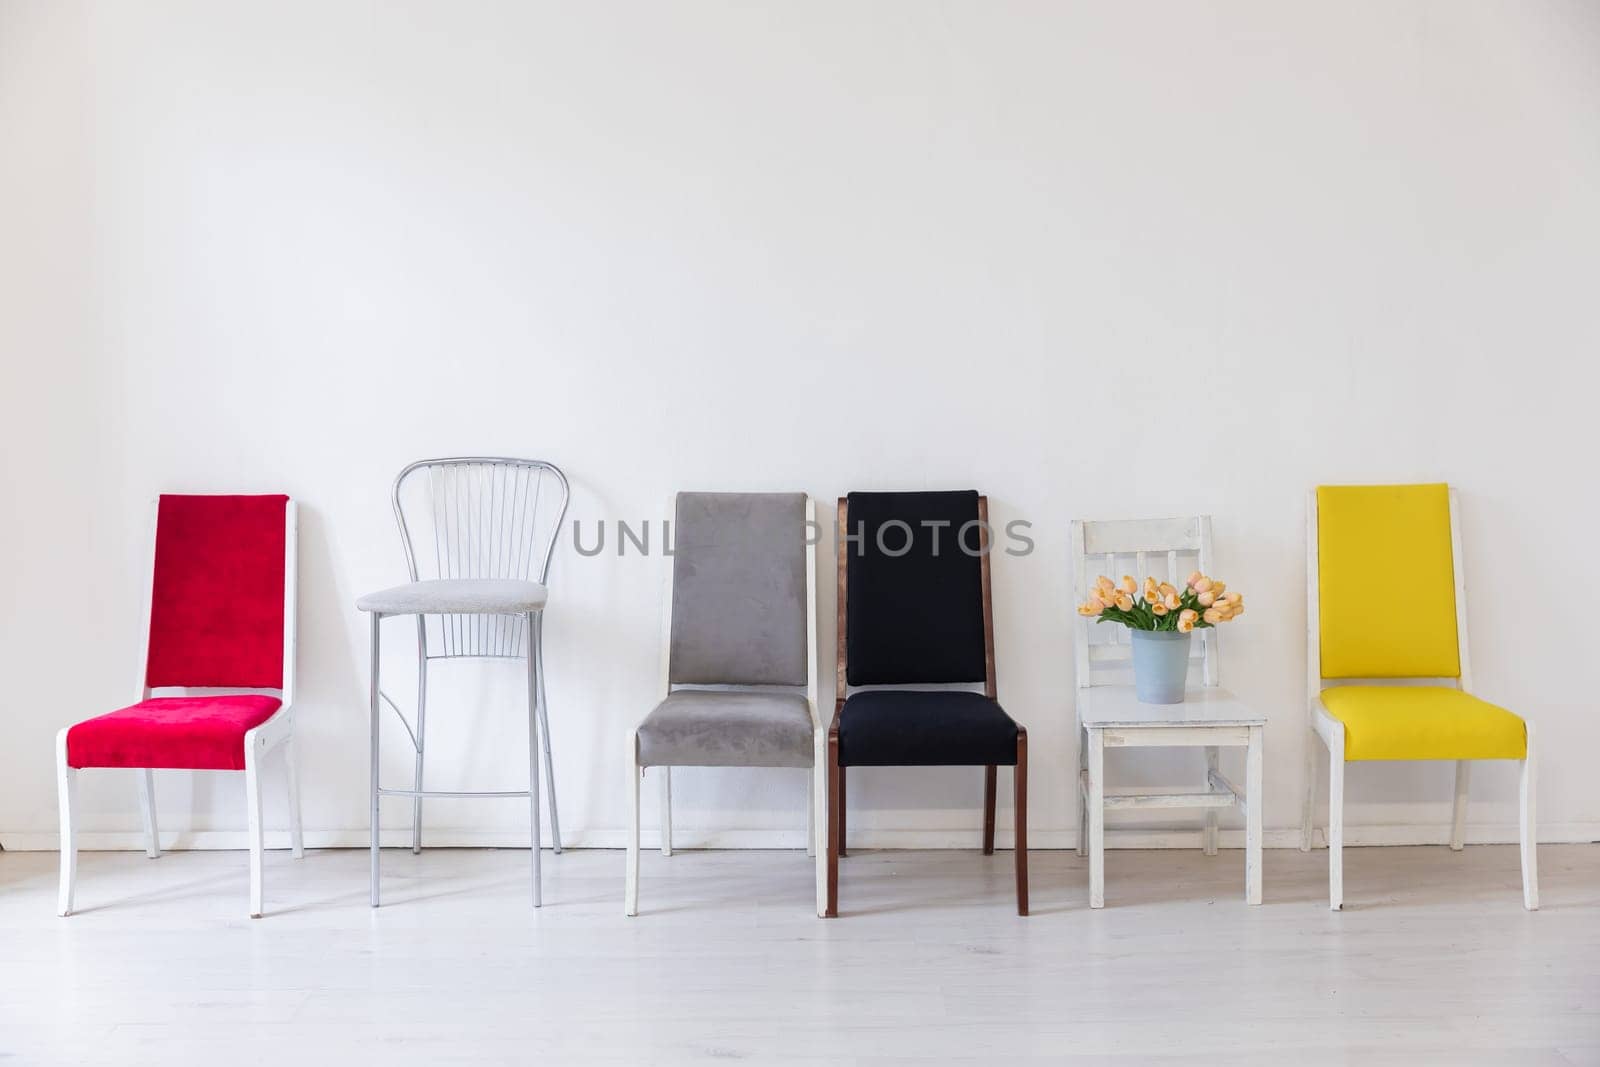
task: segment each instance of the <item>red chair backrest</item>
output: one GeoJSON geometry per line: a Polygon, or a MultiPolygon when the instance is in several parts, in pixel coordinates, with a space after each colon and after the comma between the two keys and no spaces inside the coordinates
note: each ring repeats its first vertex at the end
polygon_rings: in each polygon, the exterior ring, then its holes
{"type": "Polygon", "coordinates": [[[283,683],[287,495],[162,495],[159,503],[145,684],[152,688],[167,686],[247,688],[280,688],[283,683]]]}

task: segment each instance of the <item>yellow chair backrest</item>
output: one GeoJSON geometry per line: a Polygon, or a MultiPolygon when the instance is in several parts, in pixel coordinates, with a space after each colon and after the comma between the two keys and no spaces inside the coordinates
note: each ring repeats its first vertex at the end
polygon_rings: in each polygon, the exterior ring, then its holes
{"type": "Polygon", "coordinates": [[[1460,675],[1449,491],[1445,484],[1377,486],[1321,486],[1316,491],[1321,676],[1325,678],[1452,678],[1460,675]]]}

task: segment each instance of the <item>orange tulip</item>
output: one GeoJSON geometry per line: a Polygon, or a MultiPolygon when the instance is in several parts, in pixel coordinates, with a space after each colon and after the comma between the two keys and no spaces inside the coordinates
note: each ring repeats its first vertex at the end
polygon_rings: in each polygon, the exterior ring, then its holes
{"type": "Polygon", "coordinates": [[[1151,610],[1154,615],[1158,617],[1164,616],[1168,614],[1168,609],[1163,602],[1158,601],[1151,604],[1151,610]]]}
{"type": "Polygon", "coordinates": [[[1158,591],[1162,598],[1165,599],[1176,594],[1177,592],[1176,588],[1167,582],[1163,582],[1158,585],[1158,591]]]}
{"type": "Polygon", "coordinates": [[[1213,585],[1210,579],[1202,576],[1197,582],[1193,583],[1192,587],[1196,593],[1205,593],[1211,590],[1213,585]]]}
{"type": "Polygon", "coordinates": [[[1078,615],[1088,617],[1099,616],[1105,610],[1105,604],[1096,597],[1091,596],[1086,602],[1078,606],[1078,615]]]}
{"type": "Polygon", "coordinates": [[[1138,582],[1130,575],[1125,575],[1122,580],[1120,586],[1121,590],[1130,595],[1138,594],[1138,582]]]}
{"type": "Polygon", "coordinates": [[[1132,597],[1126,593],[1121,593],[1116,597],[1115,604],[1118,609],[1124,611],[1129,611],[1133,609],[1134,605],[1134,601],[1132,597]]]}
{"type": "Polygon", "coordinates": [[[1181,601],[1174,590],[1167,593],[1162,601],[1165,607],[1170,610],[1178,610],[1181,605],[1181,601]]]}
{"type": "Polygon", "coordinates": [[[1225,620],[1223,614],[1213,607],[1206,610],[1202,616],[1203,621],[1212,625],[1225,620]]]}
{"type": "Polygon", "coordinates": [[[1183,609],[1179,615],[1180,623],[1187,621],[1191,624],[1199,618],[1199,614],[1192,609],[1183,609]]]}
{"type": "Polygon", "coordinates": [[[1215,602],[1215,597],[1208,591],[1198,594],[1197,599],[1198,603],[1203,607],[1211,607],[1215,602]]]}
{"type": "Polygon", "coordinates": [[[1183,633],[1190,633],[1194,628],[1195,624],[1193,619],[1187,619],[1180,617],[1176,627],[1178,632],[1183,633]]]}
{"type": "Polygon", "coordinates": [[[1192,588],[1201,580],[1205,577],[1201,571],[1195,571],[1190,574],[1186,580],[1187,585],[1192,588]]]}

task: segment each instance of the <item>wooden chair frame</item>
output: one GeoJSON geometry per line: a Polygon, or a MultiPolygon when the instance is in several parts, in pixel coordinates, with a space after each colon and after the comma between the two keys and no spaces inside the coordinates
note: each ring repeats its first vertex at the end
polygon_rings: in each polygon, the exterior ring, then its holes
{"type": "MultiPolygon", "coordinates": [[[[263,913],[263,861],[264,839],[259,768],[262,760],[271,752],[282,751],[285,763],[291,849],[294,858],[304,857],[296,751],[293,743],[297,601],[297,504],[290,498],[285,508],[284,611],[281,704],[271,717],[243,734],[250,870],[250,918],[260,918],[263,913]]],[[[71,726],[57,732],[56,751],[60,840],[58,915],[67,916],[74,912],[77,854],[76,784],[80,770],[68,764],[67,739],[71,726]]],[[[148,858],[155,859],[161,854],[152,768],[137,768],[142,823],[148,858]]],[[[152,593],[147,585],[139,661],[142,680],[145,675],[149,645],[152,593]]],[[[137,703],[151,698],[152,689],[141,680],[137,703]]],[[[151,520],[151,545],[155,544],[156,522],[151,520]]]]}
{"type": "MultiPolygon", "coordinates": [[[[1097,620],[1073,617],[1077,691],[1074,702],[1079,756],[1078,781],[1079,816],[1077,852],[1090,860],[1090,908],[1104,907],[1105,813],[1114,810],[1204,810],[1202,849],[1208,857],[1218,854],[1218,810],[1237,806],[1245,816],[1246,904],[1259,905],[1262,899],[1262,845],[1264,821],[1263,752],[1265,717],[1221,688],[1217,630],[1208,627],[1195,630],[1189,664],[1199,664],[1200,685],[1184,705],[1137,705],[1136,714],[1108,726],[1102,713],[1085,722],[1085,707],[1106,684],[1097,680],[1097,671],[1131,670],[1131,639],[1120,625],[1106,627],[1107,642],[1091,644],[1097,620]],[[1108,789],[1105,780],[1105,748],[1203,747],[1205,762],[1204,791],[1108,789]],[[1223,747],[1244,748],[1245,777],[1242,789],[1220,772],[1220,754],[1223,747]]],[[[1183,582],[1181,559],[1193,555],[1195,569],[1209,574],[1213,553],[1210,515],[1145,520],[1073,521],[1071,528],[1075,604],[1088,597],[1090,576],[1097,560],[1111,577],[1130,559],[1139,578],[1164,571],[1175,586],[1183,582]]]]}
{"type": "MultiPolygon", "coordinates": [[[[806,854],[814,859],[816,908],[819,918],[824,914],[826,899],[826,869],[820,836],[826,824],[825,736],[819,714],[816,594],[816,504],[808,494],[806,500],[806,540],[807,676],[806,697],[813,730],[813,765],[808,771],[806,854]]],[[[630,822],[626,847],[625,882],[625,916],[638,915],[641,779],[647,768],[639,764],[638,726],[628,731],[626,760],[629,781],[628,802],[630,822]]],[[[673,572],[669,564],[664,591],[659,692],[665,697],[673,692],[670,669],[673,587],[673,572]]],[[[673,855],[672,836],[671,765],[658,765],[653,768],[659,772],[659,847],[664,858],[673,855]]],[[[667,514],[675,514],[676,495],[669,502],[667,514]]]]}
{"type": "MultiPolygon", "coordinates": [[[[1317,493],[1313,488],[1307,498],[1307,680],[1310,735],[1306,747],[1306,789],[1302,814],[1300,850],[1305,853],[1311,849],[1316,790],[1318,785],[1317,754],[1312,738],[1319,739],[1326,749],[1329,772],[1329,812],[1326,838],[1329,851],[1329,909],[1341,911],[1343,903],[1342,853],[1344,833],[1345,726],[1330,714],[1321,699],[1322,690],[1332,685],[1369,682],[1391,682],[1395,679],[1322,678],[1321,665],[1320,600],[1317,493]]],[[[1521,715],[1526,731],[1526,757],[1520,761],[1520,847],[1524,905],[1529,911],[1539,908],[1536,847],[1535,724],[1521,715]]],[[[1460,676],[1452,679],[1406,679],[1454,685],[1468,694],[1473,689],[1468,643],[1464,571],[1457,490],[1450,486],[1448,496],[1460,676]]],[[[1463,846],[1471,760],[1457,760],[1449,848],[1460,852],[1463,846]]]]}
{"type": "MultiPolygon", "coordinates": [[[[827,732],[827,764],[829,788],[825,917],[838,917],[838,859],[847,855],[846,768],[839,763],[839,720],[848,695],[847,607],[848,603],[848,498],[840,497],[837,503],[836,547],[837,551],[836,690],[835,710],[827,732]]],[[[1029,914],[1029,891],[1027,865],[1027,735],[1025,727],[1018,723],[1017,754],[1014,777],[1016,911],[1021,917],[1029,914]]],[[[984,696],[996,701],[997,689],[990,564],[992,541],[989,530],[987,496],[978,496],[978,516],[982,541],[980,558],[985,659],[984,696]]],[[[993,855],[997,791],[997,764],[984,767],[984,805],[982,854],[993,855]]]]}

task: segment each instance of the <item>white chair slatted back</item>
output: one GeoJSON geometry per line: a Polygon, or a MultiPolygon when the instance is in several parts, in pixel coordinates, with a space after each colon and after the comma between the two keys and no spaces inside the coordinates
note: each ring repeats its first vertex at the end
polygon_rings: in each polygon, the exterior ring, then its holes
{"type": "MultiPolygon", "coordinates": [[[[1073,521],[1072,530],[1074,608],[1085,600],[1094,578],[1102,573],[1116,582],[1125,574],[1132,574],[1141,584],[1148,575],[1180,586],[1192,571],[1208,572],[1212,562],[1212,535],[1209,515],[1161,519],[1139,520],[1073,521]]],[[[1131,668],[1130,639],[1124,627],[1074,615],[1074,638],[1077,687],[1082,688],[1125,679],[1131,668]]],[[[1215,628],[1197,629],[1191,649],[1191,668],[1198,662],[1203,685],[1219,684],[1215,628]]]]}
{"type": "MultiPolygon", "coordinates": [[[[570,496],[569,483],[559,468],[545,461],[496,457],[455,457],[417,461],[404,468],[394,482],[392,501],[412,581],[436,579],[511,579],[545,583],[570,496]]],[[[521,616],[483,615],[431,615],[418,617],[429,658],[521,658],[526,620],[521,616]]]]}

